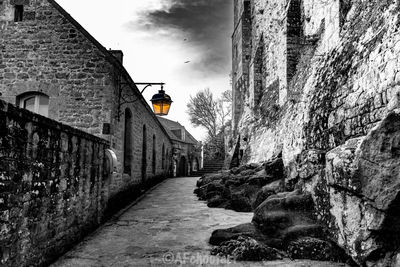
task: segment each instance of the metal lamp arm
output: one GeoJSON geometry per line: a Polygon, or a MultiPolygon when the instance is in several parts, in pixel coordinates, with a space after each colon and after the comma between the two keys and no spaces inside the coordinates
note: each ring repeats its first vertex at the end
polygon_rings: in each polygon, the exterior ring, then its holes
{"type": "Polygon", "coordinates": [[[148,82],[150,83],[134,83],[137,85],[144,85],[146,86],[142,89],[141,93],[143,93],[145,90],[146,89],[149,87],[151,87],[153,85],[160,85],[162,89],[163,87],[165,84],[166,83],[152,83],[148,82]]]}
{"type": "MultiPolygon", "coordinates": [[[[119,100],[117,116],[119,121],[121,111],[120,108],[123,104],[132,103],[134,103],[140,99],[139,97],[132,101],[128,101],[124,99],[124,96],[122,96],[122,89],[124,85],[129,85],[129,83],[120,83],[119,86],[119,100]],[[123,100],[121,103],[121,99],[123,100]]],[[[160,85],[162,90],[165,83],[159,83],[145,82],[147,83],[141,82],[143,83],[135,83],[135,85],[143,85],[145,86],[141,91],[140,93],[143,94],[143,93],[147,88],[152,86],[153,85],[160,85]]]]}
{"type": "Polygon", "coordinates": [[[141,93],[142,95],[145,90],[146,88],[147,90],[147,88],[152,86],[152,84],[148,84],[142,89],[141,93]]]}

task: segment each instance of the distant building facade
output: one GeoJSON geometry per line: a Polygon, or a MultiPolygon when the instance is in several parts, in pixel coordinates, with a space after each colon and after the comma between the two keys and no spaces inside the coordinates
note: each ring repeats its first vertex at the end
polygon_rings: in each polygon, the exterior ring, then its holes
{"type": "Polygon", "coordinates": [[[202,143],[197,141],[186,129],[186,128],[179,123],[162,117],[158,117],[162,125],[164,126],[173,142],[172,161],[171,173],[173,177],[180,176],[187,176],[203,168],[203,147],[202,143]]]}

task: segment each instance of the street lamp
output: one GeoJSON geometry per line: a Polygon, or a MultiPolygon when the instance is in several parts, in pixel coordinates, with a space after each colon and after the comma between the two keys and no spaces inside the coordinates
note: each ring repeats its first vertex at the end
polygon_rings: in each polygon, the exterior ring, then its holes
{"type": "Polygon", "coordinates": [[[170,107],[173,101],[172,101],[170,96],[166,94],[162,86],[161,89],[158,94],[153,95],[152,99],[150,101],[152,102],[153,108],[155,114],[160,116],[164,116],[168,115],[170,107]]]}
{"type": "Polygon", "coordinates": [[[168,115],[170,107],[173,101],[172,101],[170,96],[166,94],[164,90],[163,91],[163,87],[165,83],[134,83],[137,85],[146,85],[142,91],[140,92],[143,93],[146,88],[153,85],[160,85],[161,89],[157,94],[153,95],[152,99],[150,100],[152,103],[154,113],[159,116],[164,116],[168,115]]]}

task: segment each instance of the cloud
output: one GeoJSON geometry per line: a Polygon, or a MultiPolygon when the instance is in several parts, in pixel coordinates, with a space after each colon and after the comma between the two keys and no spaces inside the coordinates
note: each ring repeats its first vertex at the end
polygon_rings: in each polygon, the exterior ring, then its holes
{"type": "Polygon", "coordinates": [[[218,75],[222,74],[227,75],[230,69],[231,51],[231,41],[230,37],[233,29],[233,0],[164,0],[163,4],[157,9],[142,11],[138,14],[138,20],[128,23],[128,27],[133,30],[139,29],[164,38],[170,38],[182,43],[182,45],[195,48],[196,54],[192,56],[195,57],[186,59],[191,61],[189,65],[192,69],[203,73],[207,75],[218,75]]]}

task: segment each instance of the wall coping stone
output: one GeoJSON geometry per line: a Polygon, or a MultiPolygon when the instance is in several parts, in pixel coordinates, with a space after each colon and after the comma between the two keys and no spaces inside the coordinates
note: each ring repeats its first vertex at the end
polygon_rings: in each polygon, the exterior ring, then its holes
{"type": "Polygon", "coordinates": [[[109,141],[83,131],[78,129],[64,124],[57,121],[32,112],[28,110],[17,107],[10,103],[0,100],[0,113],[2,112],[6,113],[11,117],[15,117],[20,120],[24,120],[28,122],[33,122],[37,124],[45,126],[49,128],[56,129],[60,131],[80,137],[89,140],[106,145],[107,147],[110,145],[109,141]]]}

